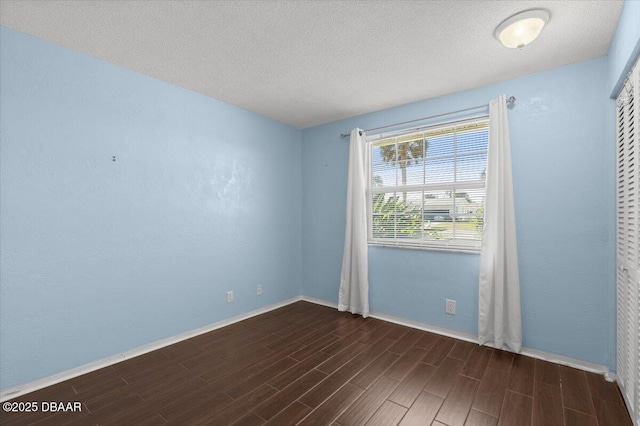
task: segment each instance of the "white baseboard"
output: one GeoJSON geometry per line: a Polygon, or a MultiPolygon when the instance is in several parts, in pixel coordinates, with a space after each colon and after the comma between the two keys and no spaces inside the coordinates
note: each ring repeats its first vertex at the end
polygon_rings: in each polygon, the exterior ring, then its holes
{"type": "MultiPolygon", "coordinates": [[[[534,358],[540,359],[559,364],[604,375],[607,380],[615,379],[615,374],[612,374],[606,366],[572,358],[562,355],[543,351],[531,348],[523,347],[521,350],[521,354],[534,358]]],[[[399,317],[376,311],[370,311],[371,317],[409,327],[431,332],[442,335],[474,343],[479,344],[477,336],[464,332],[433,325],[427,323],[399,317]]],[[[301,296],[302,300],[337,309],[337,303],[332,302],[308,296],[301,296]]]]}
{"type": "Polygon", "coordinates": [[[282,307],[301,300],[300,295],[274,304],[268,305],[258,309],[191,330],[135,348],[126,352],[107,357],[90,363],[27,383],[0,390],[0,403],[8,400],[64,381],[147,353],[179,342],[235,323],[282,307]]]}
{"type": "Polygon", "coordinates": [[[337,303],[328,301],[326,300],[304,295],[302,297],[301,295],[301,300],[328,307],[332,308],[337,309],[338,305],[337,303]]]}
{"type": "MultiPolygon", "coordinates": [[[[138,347],[126,352],[107,357],[82,366],[27,383],[0,390],[0,403],[8,400],[61,382],[150,352],[249,318],[268,312],[301,300],[337,309],[337,303],[308,296],[297,296],[292,298],[192,330],[138,347]]],[[[369,316],[382,320],[478,344],[477,336],[463,332],[432,325],[427,323],[399,317],[380,312],[372,311],[369,316]]],[[[615,380],[615,374],[610,373],[607,367],[561,355],[523,347],[521,353],[528,356],[604,375],[607,380],[615,380]]]]}

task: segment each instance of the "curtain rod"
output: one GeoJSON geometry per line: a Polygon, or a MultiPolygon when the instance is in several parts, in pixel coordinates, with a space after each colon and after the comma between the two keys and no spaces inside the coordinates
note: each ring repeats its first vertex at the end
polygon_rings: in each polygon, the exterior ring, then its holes
{"type": "MultiPolygon", "coordinates": [[[[412,123],[429,119],[436,118],[453,114],[464,112],[487,107],[489,104],[485,104],[472,107],[449,112],[441,114],[434,115],[413,120],[402,122],[364,130],[364,132],[374,131],[406,124],[412,123]]],[[[514,96],[510,96],[506,101],[507,105],[514,104],[516,99],[514,96]]],[[[350,134],[341,133],[341,138],[345,138],[350,137],[350,134]]],[[[362,131],[360,131],[360,135],[362,135],[362,131]]]]}

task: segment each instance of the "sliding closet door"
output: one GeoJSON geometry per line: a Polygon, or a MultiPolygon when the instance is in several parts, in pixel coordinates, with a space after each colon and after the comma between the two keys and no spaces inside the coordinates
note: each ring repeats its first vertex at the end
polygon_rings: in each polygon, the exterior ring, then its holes
{"type": "Polygon", "coordinates": [[[640,98],[640,67],[637,62],[617,100],[617,218],[617,374],[619,383],[635,423],[640,425],[640,326],[640,296],[639,285],[640,263],[640,98]]]}

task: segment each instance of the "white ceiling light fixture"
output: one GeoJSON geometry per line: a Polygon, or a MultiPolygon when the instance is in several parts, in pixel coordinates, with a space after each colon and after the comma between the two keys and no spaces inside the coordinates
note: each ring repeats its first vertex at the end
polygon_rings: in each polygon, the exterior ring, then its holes
{"type": "Polygon", "coordinates": [[[548,21],[549,21],[550,15],[548,11],[543,9],[534,9],[521,12],[510,17],[501,23],[495,30],[494,35],[506,48],[517,48],[521,50],[527,45],[537,38],[548,21]]]}

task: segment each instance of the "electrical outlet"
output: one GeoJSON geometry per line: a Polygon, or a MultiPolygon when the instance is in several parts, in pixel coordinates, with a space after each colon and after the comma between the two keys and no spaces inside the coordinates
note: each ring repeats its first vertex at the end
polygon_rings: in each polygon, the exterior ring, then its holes
{"type": "Polygon", "coordinates": [[[234,299],[233,292],[234,291],[228,291],[227,294],[227,303],[232,303],[234,299]]]}
{"type": "Polygon", "coordinates": [[[262,293],[262,285],[260,284],[257,285],[256,293],[257,295],[261,295],[262,293]]]}
{"type": "Polygon", "coordinates": [[[456,300],[446,299],[445,311],[448,315],[449,314],[455,315],[456,309],[456,300]]]}

